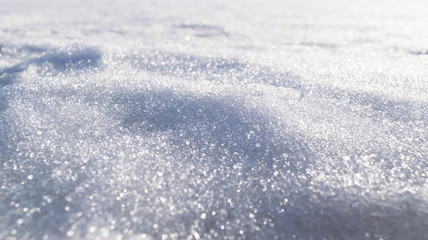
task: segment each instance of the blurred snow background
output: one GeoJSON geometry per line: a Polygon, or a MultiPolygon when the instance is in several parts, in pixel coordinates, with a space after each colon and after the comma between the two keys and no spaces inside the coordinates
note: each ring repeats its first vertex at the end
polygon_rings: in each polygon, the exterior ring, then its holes
{"type": "Polygon", "coordinates": [[[131,1],[41,1],[0,1],[0,239],[358,239],[425,239],[428,235],[428,70],[427,3],[423,1],[329,1],[189,1],[131,1]]]}

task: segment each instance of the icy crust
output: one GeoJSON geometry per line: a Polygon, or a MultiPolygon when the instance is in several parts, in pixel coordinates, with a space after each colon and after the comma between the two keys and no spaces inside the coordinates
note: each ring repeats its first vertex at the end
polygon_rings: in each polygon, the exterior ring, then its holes
{"type": "Polygon", "coordinates": [[[142,50],[131,51],[75,44],[68,47],[32,52],[28,46],[14,46],[14,63],[1,67],[0,112],[1,191],[0,200],[0,238],[11,239],[82,239],[322,239],[422,239],[427,235],[428,217],[426,171],[427,167],[427,104],[422,102],[399,102],[368,94],[306,84],[301,76],[243,60],[181,53],[142,50]]]}

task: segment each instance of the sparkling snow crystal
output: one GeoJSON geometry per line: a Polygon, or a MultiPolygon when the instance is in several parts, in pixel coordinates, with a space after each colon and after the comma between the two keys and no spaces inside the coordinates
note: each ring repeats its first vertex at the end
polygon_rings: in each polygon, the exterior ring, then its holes
{"type": "Polygon", "coordinates": [[[188,0],[106,1],[0,0],[0,239],[332,239],[426,239],[428,231],[428,45],[426,30],[428,5],[421,1],[314,1],[241,1],[194,1],[188,0]]]}

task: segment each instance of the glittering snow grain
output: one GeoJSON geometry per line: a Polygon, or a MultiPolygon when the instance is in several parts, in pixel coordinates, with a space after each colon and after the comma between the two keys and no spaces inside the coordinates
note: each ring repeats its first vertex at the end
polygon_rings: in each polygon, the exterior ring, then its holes
{"type": "Polygon", "coordinates": [[[351,239],[425,239],[428,235],[428,44],[426,36],[427,4],[419,1],[286,1],[115,1],[21,1],[0,1],[0,239],[351,239]]]}

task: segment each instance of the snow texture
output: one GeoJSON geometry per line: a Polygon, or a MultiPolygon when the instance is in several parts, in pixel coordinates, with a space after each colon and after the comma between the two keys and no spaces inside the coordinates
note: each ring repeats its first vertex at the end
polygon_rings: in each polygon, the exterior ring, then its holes
{"type": "Polygon", "coordinates": [[[309,239],[426,239],[428,235],[428,40],[426,36],[428,2],[411,0],[373,1],[305,0],[198,1],[184,0],[60,1],[0,0],[0,239],[309,239]]]}

